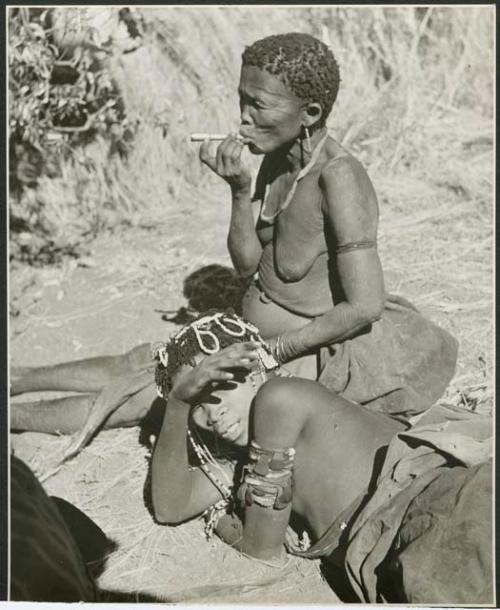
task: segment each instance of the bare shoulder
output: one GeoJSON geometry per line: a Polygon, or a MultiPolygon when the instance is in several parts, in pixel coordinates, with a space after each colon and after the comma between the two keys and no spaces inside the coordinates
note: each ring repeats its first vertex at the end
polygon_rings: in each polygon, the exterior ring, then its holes
{"type": "Polygon", "coordinates": [[[325,153],[326,157],[323,163],[319,179],[319,184],[325,195],[324,211],[335,225],[337,236],[341,239],[354,240],[362,238],[373,239],[376,234],[379,210],[375,190],[366,170],[359,160],[342,148],[339,144],[332,140],[326,148],[325,153]]]}
{"type": "Polygon", "coordinates": [[[371,181],[366,170],[361,162],[333,139],[329,139],[325,148],[325,158],[321,168],[320,181],[320,185],[324,188],[329,189],[333,187],[340,190],[347,189],[351,191],[353,189],[360,194],[364,194],[367,200],[376,199],[374,189],[371,181]]]}
{"type": "Polygon", "coordinates": [[[303,379],[277,377],[271,379],[260,387],[255,400],[253,428],[255,440],[260,444],[271,446],[294,446],[297,440],[312,417],[328,407],[336,397],[325,388],[316,382],[303,379]]]}
{"type": "Polygon", "coordinates": [[[253,438],[260,445],[269,449],[273,448],[296,447],[300,439],[317,447],[324,447],[323,441],[331,446],[332,422],[336,430],[342,430],[342,436],[337,440],[338,448],[344,447],[347,451],[355,439],[368,447],[372,441],[382,438],[387,441],[404,426],[382,413],[373,412],[361,405],[351,402],[329,390],[318,382],[297,378],[275,378],[265,383],[259,390],[256,397],[253,421],[253,438]]]}

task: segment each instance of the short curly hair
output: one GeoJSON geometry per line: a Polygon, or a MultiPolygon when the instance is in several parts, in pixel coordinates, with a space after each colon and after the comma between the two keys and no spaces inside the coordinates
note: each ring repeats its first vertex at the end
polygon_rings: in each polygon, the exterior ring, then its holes
{"type": "Polygon", "coordinates": [[[265,70],[271,74],[278,76],[289,90],[306,103],[318,103],[322,106],[323,114],[317,126],[323,126],[337,97],[340,81],[339,67],[333,54],[328,46],[313,36],[303,33],[286,33],[263,38],[246,47],[242,55],[242,66],[254,66],[265,70]]]}

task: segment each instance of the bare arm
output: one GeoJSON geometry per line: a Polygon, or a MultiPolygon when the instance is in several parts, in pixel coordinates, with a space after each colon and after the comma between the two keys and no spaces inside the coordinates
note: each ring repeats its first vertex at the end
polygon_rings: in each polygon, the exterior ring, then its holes
{"type": "Polygon", "coordinates": [[[210,142],[204,142],[200,148],[200,159],[213,171],[227,182],[231,188],[232,204],[230,226],[228,236],[228,248],[234,266],[239,275],[243,277],[250,277],[256,272],[262,251],[261,245],[258,239],[253,216],[251,198],[251,176],[249,171],[243,164],[241,159],[243,144],[230,134],[218,147],[215,155],[210,154],[210,142]]]}
{"type": "Polygon", "coordinates": [[[334,308],[298,330],[285,333],[281,339],[282,359],[286,360],[319,346],[343,341],[355,335],[366,326],[380,318],[385,304],[385,292],[382,269],[375,244],[377,235],[378,213],[376,200],[373,188],[365,171],[355,160],[343,158],[326,166],[321,175],[320,186],[324,189],[326,204],[325,214],[329,229],[332,233],[338,246],[363,242],[372,242],[373,246],[358,249],[342,248],[336,253],[330,253],[337,258],[337,267],[345,299],[334,308]]]}
{"type": "Polygon", "coordinates": [[[171,395],[169,398],[161,430],[156,443],[152,460],[152,502],[155,516],[159,522],[164,523],[176,524],[196,516],[223,497],[203,472],[198,469],[190,470],[188,460],[186,431],[190,406],[171,395]]]}
{"type": "Polygon", "coordinates": [[[232,204],[230,224],[227,243],[229,252],[235,269],[241,277],[251,277],[257,270],[262,252],[262,247],[258,238],[255,226],[252,207],[250,190],[246,191],[237,191],[232,188],[232,204]]]}
{"type": "MultiPolygon", "coordinates": [[[[163,423],[153,454],[152,467],[152,496],[154,513],[158,521],[166,523],[178,523],[197,515],[220,499],[222,495],[204,473],[189,468],[187,448],[187,431],[189,412],[193,405],[199,404],[206,390],[218,383],[230,380],[234,375],[229,371],[236,367],[250,368],[257,357],[254,343],[248,342],[231,345],[214,354],[206,357],[195,367],[185,365],[177,374],[173,388],[170,392],[163,423]]],[[[232,473],[229,467],[225,466],[227,473],[232,481],[232,473]]]]}
{"type": "MultiPolygon", "coordinates": [[[[266,461],[260,461],[257,469],[247,473],[243,484],[244,494],[244,524],[241,539],[234,545],[242,551],[252,556],[267,560],[279,558],[283,552],[283,544],[292,508],[293,472],[293,457],[291,469],[275,467],[270,469],[269,475],[262,478],[265,486],[280,479],[281,483],[276,488],[276,498],[271,506],[264,506],[245,485],[250,483],[256,472],[263,472],[263,465],[266,461]]],[[[307,401],[302,401],[298,409],[291,408],[291,404],[297,404],[295,394],[302,381],[276,378],[265,383],[259,390],[255,399],[252,439],[263,451],[273,455],[272,461],[276,464],[280,457],[294,452],[294,448],[301,432],[305,427],[310,407],[307,401]]]]}

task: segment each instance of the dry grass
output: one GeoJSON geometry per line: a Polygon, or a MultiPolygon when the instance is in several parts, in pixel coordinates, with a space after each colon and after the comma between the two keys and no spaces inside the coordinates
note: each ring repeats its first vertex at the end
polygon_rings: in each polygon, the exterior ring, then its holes
{"type": "Polygon", "coordinates": [[[336,598],[322,578],[318,563],[292,558],[285,570],[273,569],[240,555],[217,539],[205,540],[202,521],[195,521],[173,528],[157,525],[145,505],[143,493],[147,470],[148,450],[138,442],[138,429],[125,430],[104,431],[73,462],[63,465],[52,477],[53,467],[60,458],[67,443],[67,438],[54,439],[45,435],[27,434],[16,439],[16,454],[27,462],[43,482],[48,493],[64,497],[86,513],[118,546],[106,559],[106,567],[98,583],[103,592],[103,600],[155,601],[187,602],[192,601],[266,603],[278,602],[313,601],[335,604],[336,598]]]}
{"type": "MultiPolygon", "coordinates": [[[[196,147],[188,143],[188,134],[194,131],[235,129],[239,122],[236,90],[243,47],[261,35],[290,31],[307,31],[329,42],[339,60],[343,84],[329,124],[335,134],[367,167],[372,176],[408,176],[434,189],[453,189],[456,194],[485,202],[490,207],[492,178],[493,48],[493,7],[367,7],[175,7],[134,7],[134,14],[144,33],[137,50],[124,55],[118,42],[111,46],[112,55],[106,60],[122,94],[131,122],[139,126],[129,161],[109,160],[107,144],[99,140],[60,163],[60,179],[44,179],[26,197],[43,202],[43,224],[52,227],[55,241],[62,246],[91,237],[122,222],[140,224],[143,214],[175,209],[187,196],[205,200],[213,183],[198,162],[196,147]]],[[[113,28],[117,8],[102,9],[102,29],[119,41],[124,32],[113,28]]],[[[388,205],[400,206],[399,196],[388,205]]]]}
{"type": "MultiPolygon", "coordinates": [[[[461,342],[457,372],[444,399],[482,412],[492,411],[493,373],[493,7],[434,7],[425,14],[408,7],[267,7],[160,7],[134,7],[149,29],[143,45],[137,52],[115,57],[115,76],[123,89],[127,107],[143,120],[128,165],[106,166],[106,148],[98,141],[84,154],[92,160],[81,180],[87,185],[76,198],[71,194],[82,165],[67,166],[60,182],[44,181],[40,188],[58,230],[83,222],[79,201],[86,197],[85,213],[105,225],[105,210],[116,210],[136,228],[96,240],[91,268],[63,267],[60,271],[21,269],[11,276],[11,293],[18,311],[11,325],[12,357],[36,364],[125,349],[140,341],[161,339],[170,329],[158,322],[154,309],[174,309],[182,304],[182,277],[199,265],[214,262],[228,263],[225,245],[228,210],[226,189],[200,165],[186,135],[192,131],[226,129],[237,124],[236,86],[241,48],[263,34],[294,30],[307,31],[329,40],[341,64],[343,84],[330,124],[335,134],[367,167],[377,190],[381,207],[380,250],[388,289],[410,298],[429,317],[452,332],[461,342]],[[166,138],[153,125],[155,115],[165,113],[169,124],[166,138]],[[52,296],[51,289],[65,291],[61,302],[52,296]]],[[[86,512],[119,544],[99,582],[104,588],[183,600],[187,590],[225,582],[246,585],[263,577],[263,568],[223,547],[218,541],[205,542],[199,521],[171,529],[154,524],[144,504],[142,492],[147,468],[147,449],[139,443],[137,429],[103,432],[75,459],[44,482],[49,491],[62,495],[86,512]]],[[[295,561],[279,583],[255,591],[226,593],[222,601],[307,603],[311,601],[335,603],[314,562],[295,561]]],[[[14,439],[16,449],[40,475],[49,474],[69,440],[26,433],[14,439]]],[[[221,601],[214,590],[200,589],[196,592],[204,601],[221,601]]]]}

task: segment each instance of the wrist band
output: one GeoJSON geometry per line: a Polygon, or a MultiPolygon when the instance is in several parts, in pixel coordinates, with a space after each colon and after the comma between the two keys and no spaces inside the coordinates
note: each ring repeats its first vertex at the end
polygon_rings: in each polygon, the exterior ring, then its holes
{"type": "Polygon", "coordinates": [[[274,347],[274,354],[273,354],[278,363],[281,364],[284,362],[283,341],[282,337],[283,336],[279,335],[276,341],[276,343],[274,347]]]}

